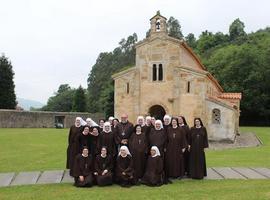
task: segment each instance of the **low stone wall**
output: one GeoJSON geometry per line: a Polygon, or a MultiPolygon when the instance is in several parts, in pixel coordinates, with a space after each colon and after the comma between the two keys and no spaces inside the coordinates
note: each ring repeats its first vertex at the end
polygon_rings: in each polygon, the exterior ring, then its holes
{"type": "Polygon", "coordinates": [[[51,128],[55,127],[55,123],[60,120],[63,124],[65,128],[69,128],[70,126],[74,124],[74,121],[77,116],[82,117],[84,120],[89,117],[93,119],[97,123],[100,118],[104,118],[104,115],[100,113],[89,113],[67,112],[56,112],[34,111],[24,111],[10,110],[6,110],[0,109],[0,128],[51,128]]]}

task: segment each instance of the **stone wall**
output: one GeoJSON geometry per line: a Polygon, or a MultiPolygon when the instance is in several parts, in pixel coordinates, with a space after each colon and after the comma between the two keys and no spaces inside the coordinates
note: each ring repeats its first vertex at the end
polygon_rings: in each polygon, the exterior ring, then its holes
{"type": "Polygon", "coordinates": [[[64,112],[54,112],[32,111],[24,111],[8,110],[4,110],[0,109],[0,128],[51,128],[55,127],[56,118],[61,118],[63,119],[63,123],[65,128],[69,128],[72,124],[73,125],[76,117],[79,116],[85,119],[89,117],[93,119],[97,123],[100,118],[104,118],[104,115],[100,113],[86,113],[64,112]]]}

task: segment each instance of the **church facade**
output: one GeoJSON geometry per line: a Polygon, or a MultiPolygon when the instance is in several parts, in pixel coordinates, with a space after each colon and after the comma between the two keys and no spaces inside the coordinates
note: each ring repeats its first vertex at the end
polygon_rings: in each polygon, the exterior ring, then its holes
{"type": "Polygon", "coordinates": [[[239,130],[239,121],[241,93],[226,93],[215,78],[208,72],[199,59],[183,40],[179,40],[168,36],[166,24],[166,18],[158,13],[150,19],[151,28],[149,36],[136,44],[136,65],[126,70],[120,72],[112,76],[115,82],[114,107],[115,117],[120,118],[121,114],[125,113],[129,115],[129,120],[135,124],[138,115],[146,116],[149,115],[161,119],[166,114],[173,116],[184,115],[189,125],[193,127],[193,121],[195,117],[200,117],[207,129],[209,139],[214,140],[228,140],[233,141],[239,130]]]}

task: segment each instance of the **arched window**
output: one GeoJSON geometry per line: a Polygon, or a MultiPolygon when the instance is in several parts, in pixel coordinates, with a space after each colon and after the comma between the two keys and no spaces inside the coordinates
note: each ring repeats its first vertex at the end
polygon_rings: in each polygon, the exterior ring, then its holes
{"type": "Polygon", "coordinates": [[[212,123],[215,124],[220,124],[221,122],[221,114],[220,110],[215,108],[214,110],[213,108],[212,115],[212,123]]]}
{"type": "Polygon", "coordinates": [[[152,72],[153,70],[152,77],[153,81],[156,81],[157,79],[157,69],[156,64],[153,64],[153,67],[152,72]]]}
{"type": "Polygon", "coordinates": [[[162,64],[159,64],[158,73],[158,80],[161,81],[163,80],[163,69],[162,64]]]}

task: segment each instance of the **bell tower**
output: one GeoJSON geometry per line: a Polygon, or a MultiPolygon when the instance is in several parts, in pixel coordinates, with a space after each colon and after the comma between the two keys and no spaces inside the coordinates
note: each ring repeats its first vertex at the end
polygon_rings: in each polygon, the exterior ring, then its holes
{"type": "Polygon", "coordinates": [[[150,21],[151,27],[150,32],[150,36],[158,35],[162,34],[166,34],[167,36],[167,26],[166,21],[167,19],[160,14],[160,11],[157,11],[156,15],[151,18],[150,21]]]}

